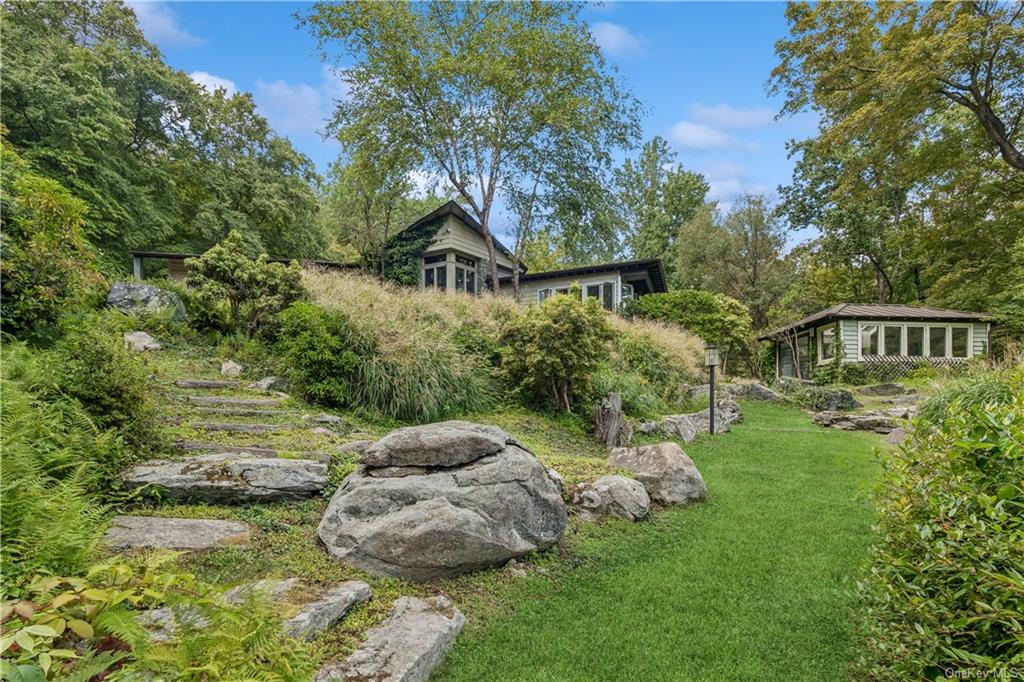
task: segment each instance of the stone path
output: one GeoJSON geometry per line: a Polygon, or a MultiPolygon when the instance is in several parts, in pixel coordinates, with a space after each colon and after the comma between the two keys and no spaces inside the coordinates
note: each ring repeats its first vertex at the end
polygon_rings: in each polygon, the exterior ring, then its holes
{"type": "Polygon", "coordinates": [[[249,527],[243,523],[219,520],[170,518],[135,516],[116,516],[113,521],[106,535],[106,542],[112,549],[148,548],[185,549],[194,550],[229,545],[247,545],[249,541],[249,527]]]}

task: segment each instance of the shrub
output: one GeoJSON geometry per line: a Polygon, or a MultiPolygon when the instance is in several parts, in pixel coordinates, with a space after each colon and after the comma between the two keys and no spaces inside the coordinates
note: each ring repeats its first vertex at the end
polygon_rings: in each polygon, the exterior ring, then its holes
{"type": "Polygon", "coordinates": [[[0,234],[0,290],[3,330],[21,337],[48,339],[55,336],[54,325],[62,313],[86,300],[102,286],[103,279],[98,272],[95,256],[84,235],[84,222],[87,206],[58,183],[35,174],[4,141],[0,146],[3,170],[0,203],[2,230],[0,234]]]}
{"type": "Polygon", "coordinates": [[[599,364],[593,375],[591,383],[591,393],[587,398],[587,402],[595,404],[610,392],[620,393],[624,413],[635,418],[653,418],[666,413],[668,409],[666,402],[662,400],[656,387],[638,373],[611,362],[599,364]]]}
{"type": "Polygon", "coordinates": [[[226,308],[227,322],[230,329],[241,331],[247,336],[270,333],[277,314],[303,295],[302,274],[297,262],[286,264],[268,262],[265,254],[253,258],[249,255],[245,236],[233,230],[224,240],[200,256],[186,261],[188,285],[194,289],[199,302],[214,309],[226,308]]]}
{"type": "Polygon", "coordinates": [[[919,422],[910,439],[886,461],[876,500],[879,510],[878,539],[872,551],[870,570],[860,585],[866,652],[860,663],[865,678],[895,680],[984,677],[995,671],[1024,666],[1020,615],[1024,610],[1024,395],[1020,390],[1024,377],[1020,370],[994,377],[988,386],[1002,385],[1006,390],[992,391],[986,396],[963,385],[947,395],[946,413],[935,423],[919,422]]]}
{"type": "Polygon", "coordinates": [[[547,404],[557,411],[571,412],[575,399],[592,395],[591,377],[601,363],[609,358],[608,342],[614,334],[607,316],[594,299],[580,300],[579,290],[574,287],[568,294],[551,297],[538,306],[527,307],[507,323],[502,336],[506,349],[503,355],[503,368],[515,386],[529,399],[547,404]]]}
{"type": "Polygon", "coordinates": [[[1016,375],[1012,369],[1006,372],[995,373],[981,371],[960,381],[931,397],[920,406],[917,416],[921,422],[940,424],[956,401],[962,408],[980,406],[991,403],[1006,403],[1012,400],[1015,395],[1022,392],[1024,383],[1014,383],[1007,378],[1016,375]]]}
{"type": "Polygon", "coordinates": [[[312,303],[295,303],[281,313],[279,350],[284,361],[306,397],[315,402],[343,407],[351,405],[355,396],[355,389],[359,376],[360,355],[353,348],[363,355],[369,354],[368,343],[356,334],[342,313],[328,311],[312,303]]]}

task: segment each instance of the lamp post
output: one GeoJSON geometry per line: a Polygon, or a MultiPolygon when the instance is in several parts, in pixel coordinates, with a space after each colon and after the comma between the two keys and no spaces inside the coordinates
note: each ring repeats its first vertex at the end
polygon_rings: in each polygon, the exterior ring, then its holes
{"type": "Polygon", "coordinates": [[[719,350],[717,345],[713,344],[708,344],[705,348],[705,364],[709,371],[709,434],[715,434],[715,369],[719,364],[719,350]]]}

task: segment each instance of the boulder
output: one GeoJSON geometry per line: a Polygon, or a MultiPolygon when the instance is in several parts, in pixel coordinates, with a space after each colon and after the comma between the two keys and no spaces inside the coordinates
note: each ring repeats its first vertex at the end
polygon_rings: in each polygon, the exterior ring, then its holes
{"type": "Polygon", "coordinates": [[[849,410],[863,407],[863,405],[855,399],[852,393],[848,390],[831,386],[807,386],[801,393],[799,399],[804,406],[816,411],[826,411],[849,410]]]}
{"type": "Polygon", "coordinates": [[[249,541],[249,527],[243,523],[219,520],[129,516],[115,516],[105,537],[107,545],[114,549],[142,547],[174,549],[204,549],[228,545],[247,545],[249,541]]]}
{"type": "Polygon", "coordinates": [[[114,282],[111,287],[106,300],[107,305],[132,315],[160,313],[168,313],[175,322],[183,322],[187,320],[188,316],[185,306],[178,295],[151,285],[135,282],[114,282]]]}
{"type": "Polygon", "coordinates": [[[240,376],[243,370],[243,366],[231,360],[222,361],[220,371],[222,375],[232,378],[236,378],[240,376]]]}
{"type": "Polygon", "coordinates": [[[813,416],[814,423],[822,426],[845,430],[860,430],[871,431],[882,434],[888,434],[899,426],[899,418],[888,414],[880,413],[872,413],[856,414],[833,411],[822,411],[813,416]]]}
{"type": "Polygon", "coordinates": [[[644,421],[638,426],[638,430],[642,433],[646,435],[652,435],[659,432],[661,429],[659,423],[652,421],[644,421]]]}
{"type": "Polygon", "coordinates": [[[248,388],[265,391],[287,391],[289,386],[288,381],[284,378],[273,376],[269,376],[248,384],[248,388]]]}
{"type": "Polygon", "coordinates": [[[896,445],[900,443],[908,437],[908,432],[901,428],[896,428],[885,435],[884,439],[886,443],[896,445]]]}
{"type": "Polygon", "coordinates": [[[210,620],[199,612],[194,606],[177,605],[173,607],[164,607],[142,611],[135,618],[136,622],[146,631],[152,641],[158,643],[165,643],[173,640],[179,629],[184,626],[200,629],[210,626],[210,620]]]}
{"type": "Polygon", "coordinates": [[[694,400],[698,400],[709,396],[710,390],[710,384],[701,384],[699,385],[684,385],[681,391],[682,395],[694,400]]]}
{"type": "Polygon", "coordinates": [[[442,660],[464,625],[465,617],[447,598],[439,596],[426,599],[411,597],[401,597],[396,600],[388,617],[381,625],[370,630],[361,646],[343,662],[327,664],[316,675],[315,682],[369,682],[426,682],[434,669],[442,660]]]}
{"type": "Polygon", "coordinates": [[[596,405],[594,410],[595,436],[610,448],[628,446],[632,438],[632,427],[627,420],[622,405],[621,394],[613,392],[608,394],[601,402],[596,405]]]}
{"type": "Polygon", "coordinates": [[[152,336],[145,332],[141,331],[135,331],[137,332],[125,333],[123,337],[126,346],[138,352],[143,352],[151,350],[160,350],[162,347],[152,336]]]}
{"type": "Polygon", "coordinates": [[[726,394],[735,399],[740,399],[766,401],[780,401],[784,399],[783,396],[776,392],[759,383],[747,383],[734,383],[725,385],[724,390],[726,394]]]}
{"type": "Polygon", "coordinates": [[[217,453],[177,459],[152,461],[137,465],[128,472],[125,481],[129,488],[153,486],[167,499],[192,499],[221,503],[243,503],[306,498],[319,494],[327,482],[327,464],[317,460],[283,459],[247,456],[243,453],[217,453]]]}
{"type": "Polygon", "coordinates": [[[390,466],[458,466],[498,452],[515,442],[509,435],[497,427],[462,421],[447,421],[418,426],[401,428],[391,432],[369,447],[364,454],[362,460],[367,466],[383,467],[390,466]]]}
{"type": "MultiPolygon", "coordinates": [[[[694,413],[663,416],[660,426],[661,431],[665,434],[679,439],[685,442],[692,442],[699,433],[710,433],[710,408],[694,413]]],[[[742,413],[739,405],[735,401],[727,400],[717,403],[715,414],[715,433],[728,432],[733,424],[742,420],[742,413]]]]}
{"type": "Polygon", "coordinates": [[[651,499],[664,505],[681,505],[705,499],[707,491],[704,481],[694,463],[676,443],[669,442],[635,448],[618,448],[612,451],[608,459],[609,465],[626,469],[632,472],[643,485],[651,499]]]}
{"type": "Polygon", "coordinates": [[[556,486],[560,495],[565,496],[566,484],[564,477],[557,471],[551,468],[547,468],[546,472],[549,478],[556,486]]]}
{"type": "Polygon", "coordinates": [[[857,389],[857,392],[866,396],[892,396],[901,395],[913,392],[907,390],[903,385],[896,383],[882,383],[877,385],[864,386],[857,389]]]}
{"type": "Polygon", "coordinates": [[[776,388],[787,394],[797,392],[810,386],[814,386],[814,382],[807,379],[798,379],[794,377],[779,377],[775,383],[776,388]]]}
{"type": "Polygon", "coordinates": [[[566,529],[567,511],[560,492],[542,463],[499,428],[459,421],[395,430],[367,449],[360,467],[343,481],[329,503],[318,529],[319,537],[332,557],[373,574],[421,580],[454,575],[496,565],[557,543],[566,529]]]}
{"type": "Polygon", "coordinates": [[[284,632],[293,637],[312,640],[316,634],[332,626],[341,620],[349,609],[356,604],[367,601],[371,595],[370,585],[361,581],[347,581],[329,591],[319,599],[304,606],[300,612],[284,624],[284,632]]]}
{"type": "Polygon", "coordinates": [[[352,453],[362,457],[366,450],[372,443],[372,441],[366,440],[358,440],[345,443],[337,447],[337,452],[344,454],[352,453]]]}
{"type": "Polygon", "coordinates": [[[327,414],[320,414],[312,417],[312,421],[317,424],[334,425],[340,425],[344,424],[344,420],[340,416],[327,414]]]}
{"type": "Polygon", "coordinates": [[[588,517],[599,515],[612,515],[628,521],[638,521],[646,516],[650,507],[650,498],[644,486],[640,481],[619,475],[607,475],[599,478],[592,482],[577,486],[573,494],[573,504],[579,507],[583,516],[588,517]]]}

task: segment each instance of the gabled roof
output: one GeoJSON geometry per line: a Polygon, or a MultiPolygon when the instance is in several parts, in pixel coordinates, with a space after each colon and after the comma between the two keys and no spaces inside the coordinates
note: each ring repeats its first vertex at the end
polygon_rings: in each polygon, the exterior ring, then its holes
{"type": "MultiPolygon", "coordinates": [[[[413,230],[425,224],[450,216],[454,216],[473,230],[483,239],[484,233],[481,224],[458,204],[454,201],[449,201],[396,233],[395,238],[409,230],[413,230]]],[[[492,233],[492,237],[496,248],[514,262],[515,258],[513,253],[498,240],[492,233]]],[[[526,266],[521,264],[522,273],[526,271],[526,266]]]]}
{"type": "Polygon", "coordinates": [[[903,321],[924,320],[948,322],[987,321],[994,319],[990,314],[976,312],[969,312],[947,309],[897,304],[865,304],[843,303],[812,314],[793,323],[760,336],[758,340],[769,340],[787,333],[798,332],[810,326],[819,326],[838,319],[865,319],[903,321]]]}
{"type": "MultiPolygon", "coordinates": [[[[650,278],[654,292],[663,292],[667,291],[662,263],[659,259],[643,259],[600,264],[525,274],[519,277],[520,282],[527,282],[581,276],[606,272],[619,272],[623,274],[628,274],[638,272],[646,272],[650,278]]],[[[501,277],[501,284],[511,283],[512,276],[501,277]]]]}

